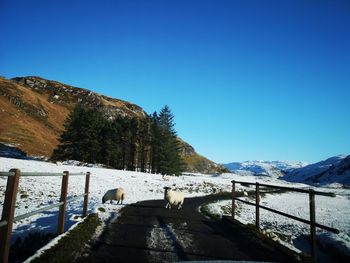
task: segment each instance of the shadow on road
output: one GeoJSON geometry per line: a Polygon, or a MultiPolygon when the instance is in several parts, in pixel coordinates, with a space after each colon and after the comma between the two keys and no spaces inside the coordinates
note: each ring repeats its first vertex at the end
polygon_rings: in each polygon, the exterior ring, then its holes
{"type": "Polygon", "coordinates": [[[229,194],[218,196],[206,196],[186,199],[183,209],[165,209],[165,200],[153,200],[140,202],[126,206],[121,210],[117,220],[110,222],[106,228],[104,233],[92,248],[88,256],[80,259],[80,262],[168,262],[202,260],[241,260],[283,262],[296,262],[298,257],[292,252],[287,252],[260,239],[249,229],[236,222],[228,220],[216,220],[204,217],[198,210],[199,205],[209,202],[231,198],[229,194]]]}

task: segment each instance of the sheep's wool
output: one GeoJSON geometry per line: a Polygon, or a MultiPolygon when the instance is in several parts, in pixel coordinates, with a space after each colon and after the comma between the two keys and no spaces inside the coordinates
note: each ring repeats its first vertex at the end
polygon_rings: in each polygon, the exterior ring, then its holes
{"type": "Polygon", "coordinates": [[[113,200],[117,201],[117,203],[121,202],[122,203],[125,198],[126,194],[125,195],[125,190],[122,188],[115,188],[117,189],[112,189],[107,191],[103,197],[103,203],[109,200],[113,200]]]}
{"type": "Polygon", "coordinates": [[[166,208],[169,206],[171,209],[171,205],[178,205],[178,209],[180,209],[182,206],[184,202],[184,194],[182,192],[170,190],[167,190],[165,196],[165,200],[168,201],[166,208]]]}

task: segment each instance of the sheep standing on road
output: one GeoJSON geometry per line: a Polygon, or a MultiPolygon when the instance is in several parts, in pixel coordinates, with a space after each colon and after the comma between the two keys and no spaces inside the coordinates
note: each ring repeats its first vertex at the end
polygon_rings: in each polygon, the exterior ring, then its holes
{"type": "Polygon", "coordinates": [[[118,205],[120,201],[122,205],[124,198],[125,200],[126,195],[125,190],[122,188],[116,188],[114,189],[108,190],[105,194],[102,199],[103,204],[104,203],[109,200],[116,200],[118,205]]]}
{"type": "Polygon", "coordinates": [[[169,187],[164,187],[165,191],[164,194],[164,198],[167,202],[165,208],[168,208],[168,206],[171,210],[171,205],[178,205],[178,209],[179,209],[183,206],[184,200],[184,195],[182,192],[171,190],[171,188],[169,187]]]}

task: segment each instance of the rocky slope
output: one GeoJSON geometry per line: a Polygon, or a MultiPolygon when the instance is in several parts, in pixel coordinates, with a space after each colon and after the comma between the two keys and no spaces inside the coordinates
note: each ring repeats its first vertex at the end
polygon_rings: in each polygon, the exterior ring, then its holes
{"type": "Polygon", "coordinates": [[[215,162],[211,161],[197,153],[196,152],[192,146],[180,139],[179,140],[180,142],[182,159],[184,160],[185,167],[185,171],[187,171],[199,173],[223,173],[228,172],[230,171],[221,165],[216,164],[215,162]]]}
{"type": "MultiPolygon", "coordinates": [[[[108,118],[112,119],[119,115],[124,116],[145,117],[146,113],[141,107],[126,101],[112,98],[93,92],[89,90],[75,87],[55,81],[48,80],[38,77],[31,76],[29,77],[21,77],[10,79],[0,78],[0,143],[13,144],[30,155],[47,157],[51,156],[53,149],[59,144],[58,140],[59,136],[63,130],[63,125],[66,118],[77,103],[81,103],[90,107],[95,107],[100,109],[108,118]]],[[[187,172],[201,172],[214,173],[220,171],[222,167],[203,157],[197,154],[190,145],[182,141],[182,154],[187,172]]]]}

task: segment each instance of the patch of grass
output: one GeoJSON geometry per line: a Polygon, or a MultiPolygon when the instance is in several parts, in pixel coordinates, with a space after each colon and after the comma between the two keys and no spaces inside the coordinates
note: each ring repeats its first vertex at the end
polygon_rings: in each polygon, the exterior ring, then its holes
{"type": "Polygon", "coordinates": [[[49,233],[43,234],[39,232],[34,232],[32,233],[31,233],[23,239],[19,237],[11,247],[10,251],[9,260],[11,262],[22,262],[27,258],[31,256],[37,250],[48,243],[51,239],[55,237],[54,235],[49,233]]]}
{"type": "Polygon", "coordinates": [[[101,207],[100,208],[99,206],[98,211],[102,212],[106,212],[105,208],[101,207]]]}
{"type": "MultiPolygon", "coordinates": [[[[181,157],[183,161],[184,165],[184,170],[188,171],[210,173],[214,173],[218,172],[227,171],[229,170],[223,169],[222,168],[222,167],[216,165],[211,161],[195,152],[193,149],[189,149],[190,154],[184,154],[183,152],[181,157]]],[[[182,142],[179,143],[182,144],[182,148],[186,149],[186,143],[182,142]]]]}
{"type": "MultiPolygon", "coordinates": [[[[215,201],[213,202],[203,204],[200,208],[200,212],[204,215],[211,218],[216,219],[220,219],[222,215],[223,216],[231,216],[232,214],[232,205],[231,201],[228,205],[221,205],[220,208],[222,211],[222,213],[220,214],[214,214],[214,213],[210,211],[209,206],[210,204],[217,203],[215,201]]],[[[231,193],[229,192],[221,192],[217,194],[214,195],[222,198],[223,197],[226,198],[221,200],[229,200],[231,196],[231,193]]],[[[236,202],[235,207],[236,208],[235,210],[236,216],[241,214],[241,208],[236,202]]]]}
{"type": "Polygon", "coordinates": [[[27,198],[30,196],[28,194],[24,193],[25,194],[21,194],[20,197],[22,199],[27,198]]]}
{"type": "MultiPolygon", "coordinates": [[[[228,205],[224,206],[221,206],[221,208],[224,214],[227,215],[231,215],[232,213],[232,205],[228,205]]],[[[237,210],[236,213],[238,212],[237,210]]]]}
{"type": "Polygon", "coordinates": [[[12,136],[18,139],[19,140],[26,140],[32,143],[34,142],[33,136],[34,138],[34,133],[30,131],[29,130],[18,126],[19,127],[14,128],[11,130],[12,136]]]}
{"type": "Polygon", "coordinates": [[[89,241],[95,232],[97,227],[101,225],[102,223],[97,214],[91,214],[82,222],[72,230],[65,236],[60,239],[56,245],[49,249],[44,252],[40,257],[36,258],[31,261],[33,263],[43,263],[47,262],[54,263],[64,263],[73,262],[77,258],[87,242],[89,241]]]}
{"type": "Polygon", "coordinates": [[[272,240],[271,238],[263,234],[261,230],[256,228],[255,224],[249,224],[243,225],[242,223],[238,223],[242,226],[248,229],[261,240],[265,243],[266,243],[273,247],[276,247],[281,250],[285,253],[291,255],[291,259],[296,260],[302,262],[315,263],[315,261],[308,255],[304,252],[297,253],[291,250],[287,247],[277,241],[272,240]]]}
{"type": "Polygon", "coordinates": [[[220,215],[212,213],[209,208],[209,204],[205,204],[200,207],[200,212],[204,215],[211,218],[218,220],[220,219],[220,215]]]}

